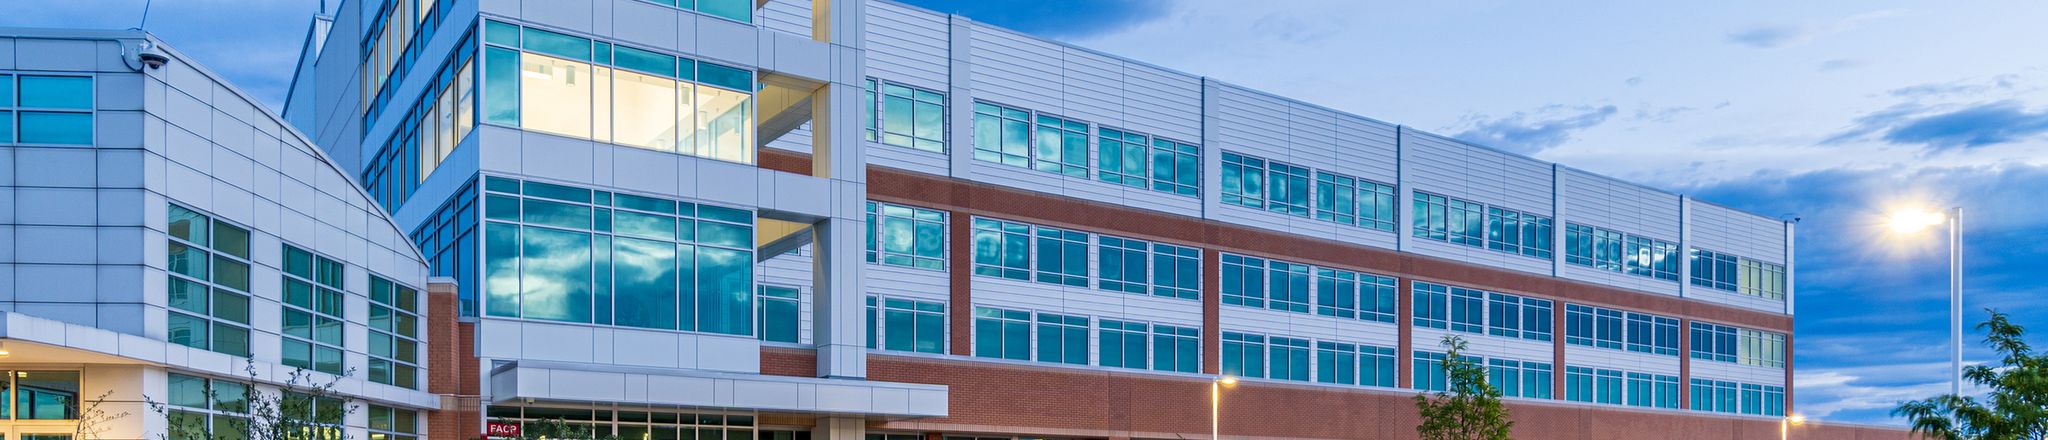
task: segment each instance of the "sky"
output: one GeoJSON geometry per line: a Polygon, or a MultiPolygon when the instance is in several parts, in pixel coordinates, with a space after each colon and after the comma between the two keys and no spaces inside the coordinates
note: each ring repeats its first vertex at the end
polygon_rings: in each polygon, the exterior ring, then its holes
{"type": "MultiPolygon", "coordinates": [[[[1767,215],[1798,217],[1794,409],[1817,420],[1898,425],[1888,414],[1897,402],[1947,392],[1946,240],[1940,233],[1890,234],[1881,227],[1885,213],[1911,207],[1963,207],[1966,321],[1973,326],[1997,308],[2033,329],[2048,325],[2048,289],[2030,276],[2048,259],[2048,206],[2035,191],[2048,187],[2048,26],[2048,2],[2005,0],[1957,3],[1872,0],[1667,2],[1462,0],[1427,2],[1332,0],[1234,1],[1220,0],[909,0],[919,5],[1214,79],[1296,97],[1344,111],[1423,129],[1767,215]]],[[[281,100],[316,0],[165,0],[155,5],[147,28],[274,107],[281,100]]],[[[143,0],[0,0],[0,26],[131,28],[139,24],[143,0]]],[[[1967,333],[1966,363],[1996,361],[1974,329],[1967,333]]]]}

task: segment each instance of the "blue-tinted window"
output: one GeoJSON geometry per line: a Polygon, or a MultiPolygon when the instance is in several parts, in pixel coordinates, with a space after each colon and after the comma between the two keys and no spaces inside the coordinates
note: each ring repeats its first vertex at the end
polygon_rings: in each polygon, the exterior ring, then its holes
{"type": "Polygon", "coordinates": [[[1222,154],[1222,199],[1223,203],[1258,208],[1265,208],[1266,189],[1265,160],[1228,152],[1222,154]]]}
{"type": "Polygon", "coordinates": [[[20,123],[19,142],[26,144],[49,144],[88,145],[92,143],[94,126],[92,113],[67,113],[23,111],[18,113],[20,123]]]}
{"type": "Polygon", "coordinates": [[[1195,328],[1160,325],[1154,325],[1152,339],[1154,348],[1153,369],[1161,371],[1170,371],[1190,373],[1200,372],[1201,366],[1201,353],[1200,330],[1195,328]]]}
{"type": "Polygon", "coordinates": [[[1230,332],[1222,332],[1221,357],[1221,373],[1226,376],[1257,378],[1266,377],[1266,337],[1258,335],[1230,332]]]}
{"type": "Polygon", "coordinates": [[[1265,272],[1266,260],[1257,258],[1230,254],[1221,254],[1220,286],[1221,302],[1227,304],[1254,307],[1265,307],[1265,272]]]}
{"type": "Polygon", "coordinates": [[[19,80],[18,107],[33,109],[53,109],[92,110],[94,101],[93,78],[81,76],[52,76],[20,75],[19,80]]]}
{"type": "Polygon", "coordinates": [[[1036,317],[1037,347],[1038,361],[1084,365],[1089,363],[1089,340],[1088,336],[1089,318],[1082,316],[1074,316],[1043,313],[1038,313],[1036,317]]]}
{"type": "Polygon", "coordinates": [[[1100,366],[1147,369],[1149,333],[1147,324],[1104,319],[1099,322],[1100,366]]]}
{"type": "Polygon", "coordinates": [[[1031,342],[1032,325],[1030,312],[1011,310],[976,307],[975,311],[974,326],[975,337],[973,350],[974,356],[1018,360],[1031,360],[1031,342]]]}

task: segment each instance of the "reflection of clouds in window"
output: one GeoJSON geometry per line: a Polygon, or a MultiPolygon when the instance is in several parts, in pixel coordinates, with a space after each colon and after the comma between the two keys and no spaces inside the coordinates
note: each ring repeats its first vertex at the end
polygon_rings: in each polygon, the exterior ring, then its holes
{"type": "Polygon", "coordinates": [[[615,250],[612,257],[617,299],[617,324],[625,326],[669,329],[676,328],[677,292],[676,266],[678,257],[675,244],[667,242],[622,238],[617,239],[615,250]]]}
{"type": "Polygon", "coordinates": [[[589,320],[589,270],[591,262],[589,234],[527,227],[522,238],[522,258],[521,297],[523,316],[530,318],[564,320],[583,322],[589,320]]]}
{"type": "Polygon", "coordinates": [[[697,155],[724,160],[746,163],[752,163],[752,152],[747,133],[751,128],[749,97],[746,93],[726,90],[713,87],[698,87],[698,95],[695,108],[696,114],[698,143],[697,155]]]}

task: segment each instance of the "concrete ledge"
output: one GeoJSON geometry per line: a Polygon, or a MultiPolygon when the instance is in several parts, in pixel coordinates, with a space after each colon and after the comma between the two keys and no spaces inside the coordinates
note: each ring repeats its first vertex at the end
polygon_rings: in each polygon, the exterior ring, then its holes
{"type": "Polygon", "coordinates": [[[948,416],[948,387],[942,385],[743,374],[696,370],[633,367],[536,361],[521,361],[496,367],[490,374],[491,402],[504,403],[523,401],[610,402],[666,406],[796,412],[841,416],[879,417],[889,420],[948,416]]]}

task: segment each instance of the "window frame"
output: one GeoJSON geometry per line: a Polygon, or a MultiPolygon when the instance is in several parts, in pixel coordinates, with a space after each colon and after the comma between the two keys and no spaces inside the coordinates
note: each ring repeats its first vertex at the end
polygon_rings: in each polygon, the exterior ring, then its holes
{"type": "Polygon", "coordinates": [[[946,154],[949,150],[950,126],[949,122],[950,104],[947,93],[934,91],[900,82],[874,77],[865,78],[864,97],[868,99],[862,115],[866,140],[886,145],[931,153],[946,154]],[[910,133],[895,133],[888,122],[893,112],[889,111],[891,100],[897,98],[905,100],[911,113],[908,121],[910,133]],[[939,125],[937,139],[921,137],[917,134],[922,127],[918,126],[919,114],[923,108],[920,104],[929,104],[937,107],[939,125]],[[903,89],[908,96],[890,94],[892,87],[903,89]],[[903,143],[892,142],[892,135],[904,139],[903,143]],[[936,149],[927,148],[927,142],[936,144],[936,149]],[[936,97],[927,101],[927,94],[936,97]]]}
{"type": "Polygon", "coordinates": [[[66,72],[33,72],[13,70],[0,72],[0,88],[6,88],[8,100],[0,103],[0,143],[17,144],[23,146],[68,146],[73,147],[97,145],[98,79],[96,73],[66,72]],[[23,81],[30,78],[84,79],[86,95],[83,99],[84,107],[52,107],[23,105],[23,81]],[[23,121],[30,115],[83,115],[85,121],[83,142],[31,142],[26,139],[22,129],[31,125],[23,121]]]}
{"type": "Polygon", "coordinates": [[[168,295],[176,292],[175,288],[181,281],[205,291],[199,293],[207,311],[201,312],[178,306],[174,297],[166,298],[167,320],[189,319],[204,324],[204,346],[196,346],[175,341],[175,335],[166,334],[166,342],[236,356],[248,357],[253,353],[255,331],[253,317],[256,304],[253,294],[255,261],[253,245],[255,229],[232,223],[212,214],[175,201],[166,203],[167,224],[165,234],[167,241],[166,286],[168,295]],[[205,223],[207,243],[201,244],[177,235],[171,228],[176,220],[169,217],[182,210],[205,223]],[[183,245],[204,260],[199,270],[205,277],[180,272],[170,265],[179,260],[170,249],[183,245]],[[243,237],[242,255],[216,249],[222,227],[240,231],[243,237]],[[241,265],[242,288],[238,289],[218,281],[223,263],[241,265]],[[222,330],[241,331],[240,351],[222,351],[215,346],[223,342],[219,339],[222,330]],[[242,317],[240,321],[223,315],[219,306],[223,299],[240,300],[242,317]]]}

